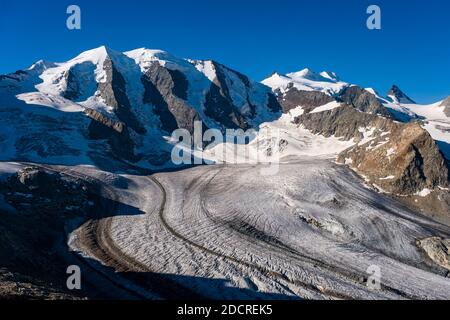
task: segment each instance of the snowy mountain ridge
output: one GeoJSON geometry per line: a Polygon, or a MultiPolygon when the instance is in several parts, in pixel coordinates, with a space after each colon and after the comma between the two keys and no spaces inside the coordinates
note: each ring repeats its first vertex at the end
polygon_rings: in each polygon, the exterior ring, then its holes
{"type": "MultiPolygon", "coordinates": [[[[41,113],[56,119],[71,117],[66,123],[72,133],[78,136],[75,140],[85,140],[89,146],[78,143],[75,149],[77,154],[90,158],[99,152],[98,144],[106,140],[109,145],[102,153],[111,151],[119,157],[146,167],[158,166],[169,160],[170,147],[164,138],[177,128],[185,129],[192,132],[194,120],[202,120],[205,127],[218,129],[237,128],[246,129],[277,118],[281,109],[270,88],[251,80],[244,75],[212,60],[204,61],[177,58],[164,51],[142,48],[122,53],[102,46],[81,53],[74,58],[62,63],[38,62],[28,69],[0,77],[0,97],[3,101],[0,110],[6,113],[7,107],[31,113],[31,119],[41,113]]],[[[49,148],[48,141],[65,140],[67,136],[50,133],[56,129],[44,130],[38,126],[29,129],[26,146],[22,143],[20,129],[27,125],[19,119],[11,119],[9,111],[3,119],[5,123],[3,131],[5,138],[0,141],[5,159],[24,157],[29,160],[59,161],[63,153],[54,148],[49,148]],[[50,137],[47,141],[35,138],[45,135],[45,130],[50,137]],[[15,132],[16,136],[9,136],[6,132],[15,132]],[[44,151],[51,149],[50,153],[44,151]]]]}
{"type": "MultiPolygon", "coordinates": [[[[308,68],[283,75],[275,73],[260,83],[252,80],[243,74],[212,60],[181,59],[164,51],[141,48],[121,53],[102,46],[81,53],[74,58],[62,63],[39,61],[26,70],[0,77],[0,93],[3,130],[0,134],[0,146],[3,160],[21,160],[44,162],[60,162],[95,164],[112,161],[110,155],[143,168],[155,168],[169,164],[172,146],[167,138],[175,128],[185,129],[192,133],[195,121],[202,120],[204,128],[233,129],[265,128],[281,130],[283,143],[281,157],[309,154],[324,154],[317,145],[325,146],[330,138],[342,140],[342,148],[327,147],[330,156],[334,156],[345,149],[360,142],[379,117],[406,123],[421,120],[421,125],[433,138],[446,158],[450,158],[448,129],[450,125],[441,102],[428,106],[418,106],[395,85],[384,98],[371,88],[365,89],[340,79],[334,72],[326,71],[318,73],[308,68]],[[361,117],[356,111],[371,115],[361,117]],[[63,120],[65,131],[60,131],[61,124],[63,120]],[[314,137],[318,133],[325,138],[314,137]],[[23,113],[22,117],[12,116],[23,113]]],[[[271,148],[275,147],[271,138],[261,133],[260,138],[271,148]]],[[[224,144],[219,150],[229,148],[224,144]]],[[[116,167],[116,163],[107,166],[116,167]]]]}
{"type": "Polygon", "coordinates": [[[326,71],[319,73],[317,73],[307,68],[305,69],[283,75],[276,72],[269,77],[263,80],[262,83],[270,87],[274,92],[278,90],[283,93],[287,91],[288,89],[293,87],[299,90],[310,91],[320,91],[332,95],[336,95],[351,84],[341,81],[335,73],[326,71]]]}

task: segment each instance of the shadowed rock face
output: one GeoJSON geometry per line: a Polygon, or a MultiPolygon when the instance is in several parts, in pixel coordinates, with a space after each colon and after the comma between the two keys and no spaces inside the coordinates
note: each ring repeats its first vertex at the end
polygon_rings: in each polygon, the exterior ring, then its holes
{"type": "Polygon", "coordinates": [[[142,78],[142,82],[145,90],[144,95],[144,102],[153,105],[155,113],[159,116],[163,129],[168,132],[171,132],[177,128],[187,129],[189,132],[193,133],[193,125],[195,120],[201,120],[196,111],[185,100],[187,96],[188,83],[184,75],[180,72],[169,70],[157,64],[153,64],[146,72],[142,78]]]}
{"type": "Polygon", "coordinates": [[[214,83],[212,83],[210,89],[205,98],[205,114],[209,117],[228,128],[232,128],[234,129],[238,128],[247,129],[248,127],[246,121],[239,112],[233,105],[229,99],[224,95],[223,90],[214,83]]]}
{"type": "MultiPolygon", "coordinates": [[[[228,68],[214,61],[211,62],[216,72],[216,76],[205,99],[205,114],[226,127],[231,128],[238,128],[247,129],[248,127],[246,120],[243,115],[241,115],[238,109],[234,106],[230,91],[224,71],[234,73],[242,82],[245,86],[247,91],[250,90],[250,80],[244,75],[234,70],[228,68]]],[[[250,110],[249,116],[254,117],[257,108],[249,102],[249,98],[247,95],[247,100],[250,110]]]]}
{"type": "Polygon", "coordinates": [[[129,131],[124,123],[115,121],[103,115],[99,112],[89,108],[85,108],[85,114],[92,120],[88,127],[89,139],[96,140],[101,140],[106,139],[114,154],[122,158],[132,161],[136,160],[134,153],[134,143],[130,137],[129,131]]]}
{"type": "Polygon", "coordinates": [[[386,95],[394,97],[396,98],[398,102],[403,103],[410,103],[414,104],[415,102],[404,93],[401,90],[398,86],[394,85],[393,85],[386,95]]]}
{"type": "Polygon", "coordinates": [[[283,112],[287,112],[299,106],[302,106],[306,114],[315,108],[326,104],[335,100],[332,97],[322,92],[314,91],[309,91],[299,90],[293,87],[291,87],[284,95],[279,97],[279,101],[282,107],[283,112]]]}
{"type": "Polygon", "coordinates": [[[94,72],[96,67],[92,62],[84,62],[74,66],[66,72],[65,76],[67,85],[65,90],[62,94],[63,97],[72,101],[79,101],[80,98],[90,96],[95,94],[95,88],[89,88],[89,84],[93,84],[96,83],[95,76],[94,72]],[[92,90],[92,92],[88,92],[88,90],[92,90]]]}
{"type": "Polygon", "coordinates": [[[14,299],[65,299],[82,298],[86,293],[81,290],[72,293],[61,280],[65,277],[67,262],[61,241],[70,227],[67,221],[74,218],[84,220],[95,200],[92,195],[93,187],[88,183],[73,177],[63,176],[57,173],[46,171],[36,167],[25,167],[5,181],[0,181],[0,193],[13,209],[15,214],[4,212],[0,207],[0,259],[1,263],[0,272],[0,297],[14,299]]]}
{"type": "Polygon", "coordinates": [[[75,101],[79,98],[81,94],[80,85],[77,78],[73,74],[72,70],[69,70],[65,76],[66,77],[67,87],[64,93],[62,94],[64,98],[74,101],[75,101]]]}
{"type": "Polygon", "coordinates": [[[273,93],[269,92],[268,95],[268,107],[270,111],[274,113],[279,113],[281,110],[282,112],[282,107],[280,103],[278,102],[277,98],[273,93]]]}
{"type": "Polygon", "coordinates": [[[243,82],[247,89],[249,89],[251,84],[250,79],[249,81],[248,77],[237,71],[227,67],[215,61],[211,61],[211,62],[215,69],[217,78],[216,79],[216,84],[220,87],[224,89],[224,94],[226,94],[228,98],[230,98],[228,88],[226,84],[226,77],[224,71],[225,69],[225,71],[233,73],[243,82]]]}
{"type": "Polygon", "coordinates": [[[392,118],[392,116],[389,112],[381,103],[376,96],[366,90],[361,88],[357,86],[353,86],[345,89],[339,96],[339,100],[352,106],[360,111],[372,114],[377,114],[381,115],[385,117],[392,118]]]}
{"type": "MultiPolygon", "coordinates": [[[[206,110],[205,113],[218,122],[229,128],[237,128],[248,129],[248,121],[256,116],[256,106],[252,104],[250,97],[250,93],[253,89],[252,84],[249,78],[241,73],[214,61],[210,61],[216,71],[216,77],[206,98],[205,106],[206,110]],[[233,84],[227,77],[225,73],[232,73],[242,82],[245,87],[246,93],[246,102],[248,106],[248,110],[245,111],[245,114],[237,109],[233,102],[230,92],[230,88],[233,84]]],[[[283,109],[272,92],[267,92],[267,106],[270,112],[278,113],[283,109]]]]}
{"type": "Polygon", "coordinates": [[[159,117],[161,124],[161,128],[167,132],[171,132],[178,128],[177,120],[171,112],[170,112],[168,104],[162,94],[159,92],[157,87],[151,81],[148,76],[143,76],[141,79],[145,89],[144,93],[143,102],[147,104],[152,104],[154,113],[159,117]]]}
{"type": "Polygon", "coordinates": [[[447,117],[450,117],[450,97],[447,98],[442,102],[440,106],[444,106],[445,108],[444,107],[444,112],[447,117]]]}
{"type": "Polygon", "coordinates": [[[172,90],[173,94],[181,99],[186,100],[184,101],[188,100],[188,94],[189,84],[187,80],[185,75],[181,72],[177,70],[175,70],[167,69],[171,77],[173,82],[173,86],[172,90]]]}
{"type": "Polygon", "coordinates": [[[107,105],[112,107],[117,117],[129,127],[139,134],[145,134],[146,131],[143,126],[139,122],[134,114],[131,110],[131,106],[126,91],[126,82],[122,75],[118,72],[110,58],[107,58],[104,63],[104,68],[107,80],[98,84],[98,89],[102,97],[107,105]]]}
{"type": "MultiPolygon", "coordinates": [[[[168,69],[154,63],[146,72],[142,79],[145,89],[144,102],[154,105],[154,112],[159,116],[163,129],[170,132],[178,128],[183,128],[193,133],[193,121],[200,120],[200,116],[191,105],[187,102],[189,85],[184,74],[178,71],[168,69]]],[[[214,83],[211,83],[211,87],[205,97],[204,108],[205,115],[211,118],[221,125],[227,128],[241,128],[246,129],[247,125],[246,121],[233,104],[231,100],[229,90],[226,84],[218,80],[214,83]]]]}

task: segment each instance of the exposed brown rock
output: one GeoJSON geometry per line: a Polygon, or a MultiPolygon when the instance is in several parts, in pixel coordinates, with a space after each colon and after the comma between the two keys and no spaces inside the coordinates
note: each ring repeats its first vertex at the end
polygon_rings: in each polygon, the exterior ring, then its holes
{"type": "Polygon", "coordinates": [[[372,114],[377,114],[389,118],[393,118],[389,111],[385,108],[377,98],[377,97],[368,91],[357,86],[352,86],[343,90],[343,91],[339,96],[339,100],[347,104],[351,105],[358,110],[364,112],[372,114]]]}
{"type": "Polygon", "coordinates": [[[447,187],[449,182],[448,170],[446,162],[434,140],[418,123],[403,124],[391,122],[384,134],[377,134],[376,138],[364,144],[358,145],[343,152],[338,156],[338,161],[342,163],[350,162],[352,167],[359,173],[363,175],[374,185],[388,192],[400,195],[410,195],[421,191],[426,188],[431,190],[441,187],[447,187]]]}
{"type": "Polygon", "coordinates": [[[124,125],[123,123],[119,121],[115,121],[107,117],[99,112],[95,110],[90,108],[86,108],[84,112],[90,118],[96,121],[100,122],[107,127],[110,128],[119,133],[122,133],[124,130],[124,125]]]}
{"type": "Polygon", "coordinates": [[[438,221],[445,223],[450,223],[450,192],[446,189],[449,185],[449,175],[448,164],[435,142],[426,130],[422,128],[418,122],[407,123],[407,124],[396,122],[389,118],[371,113],[362,112],[353,106],[344,104],[340,107],[318,113],[305,113],[296,118],[294,122],[303,126],[314,133],[323,135],[327,137],[333,136],[347,140],[353,140],[359,143],[364,137],[368,142],[359,144],[344,151],[338,157],[338,162],[348,164],[371,184],[380,190],[393,194],[398,200],[438,221]],[[429,189],[429,193],[418,194],[425,189],[429,189]]]}
{"type": "Polygon", "coordinates": [[[320,134],[326,137],[334,136],[348,140],[355,139],[356,143],[362,139],[363,135],[360,129],[363,129],[370,126],[374,127],[379,131],[386,131],[390,126],[392,122],[390,119],[359,111],[352,106],[344,104],[339,107],[329,110],[316,113],[305,113],[294,119],[295,123],[303,125],[307,129],[316,134],[320,134]]]}
{"type": "Polygon", "coordinates": [[[412,194],[414,195],[396,197],[399,201],[405,204],[410,208],[414,209],[419,212],[433,219],[434,220],[446,225],[450,225],[450,193],[448,189],[438,189],[440,188],[434,190],[427,195],[412,194]]]}
{"type": "Polygon", "coordinates": [[[421,240],[417,241],[417,245],[422,249],[423,249],[430,259],[440,266],[450,270],[450,239],[445,239],[438,237],[432,237],[421,240]]]}

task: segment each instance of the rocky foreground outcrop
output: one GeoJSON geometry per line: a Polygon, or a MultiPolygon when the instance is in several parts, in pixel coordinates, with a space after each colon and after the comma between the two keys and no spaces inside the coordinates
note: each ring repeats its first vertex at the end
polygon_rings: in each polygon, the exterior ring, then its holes
{"type": "Polygon", "coordinates": [[[433,237],[424,239],[417,241],[417,245],[425,251],[429,258],[439,265],[445,268],[450,271],[450,239],[445,239],[438,237],[433,237]]]}
{"type": "Polygon", "coordinates": [[[67,275],[66,270],[69,264],[63,257],[63,247],[65,243],[65,223],[74,219],[84,219],[87,213],[96,200],[91,196],[89,184],[75,178],[63,177],[59,174],[51,172],[35,167],[26,167],[0,184],[0,195],[10,208],[7,212],[0,207],[0,298],[59,299],[81,299],[86,292],[74,291],[69,291],[66,286],[67,275]]]}

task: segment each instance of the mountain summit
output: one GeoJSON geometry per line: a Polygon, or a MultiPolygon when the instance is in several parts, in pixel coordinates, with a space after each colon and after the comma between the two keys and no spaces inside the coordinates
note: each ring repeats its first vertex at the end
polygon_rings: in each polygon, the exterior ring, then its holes
{"type": "Polygon", "coordinates": [[[404,93],[397,85],[393,85],[388,92],[387,95],[394,103],[409,104],[415,104],[415,102],[404,93]]]}
{"type": "MultiPolygon", "coordinates": [[[[192,133],[195,121],[202,121],[205,128],[224,130],[229,128],[245,129],[256,127],[261,123],[279,118],[281,108],[270,88],[252,80],[245,75],[213,60],[191,60],[178,58],[164,51],[142,48],[122,53],[102,46],[83,52],[66,62],[54,63],[38,62],[28,69],[0,77],[0,100],[19,113],[29,113],[27,120],[14,116],[14,112],[4,113],[0,123],[4,130],[0,134],[0,149],[4,157],[27,159],[31,161],[60,162],[75,161],[73,157],[90,164],[93,157],[106,156],[111,153],[117,158],[148,167],[161,165],[169,160],[171,147],[164,138],[177,129],[184,129],[192,133]],[[60,133],[55,123],[63,123],[64,130],[60,133]],[[12,136],[7,132],[16,132],[12,136]]],[[[1,112],[6,105],[0,105],[1,112]]]]}

